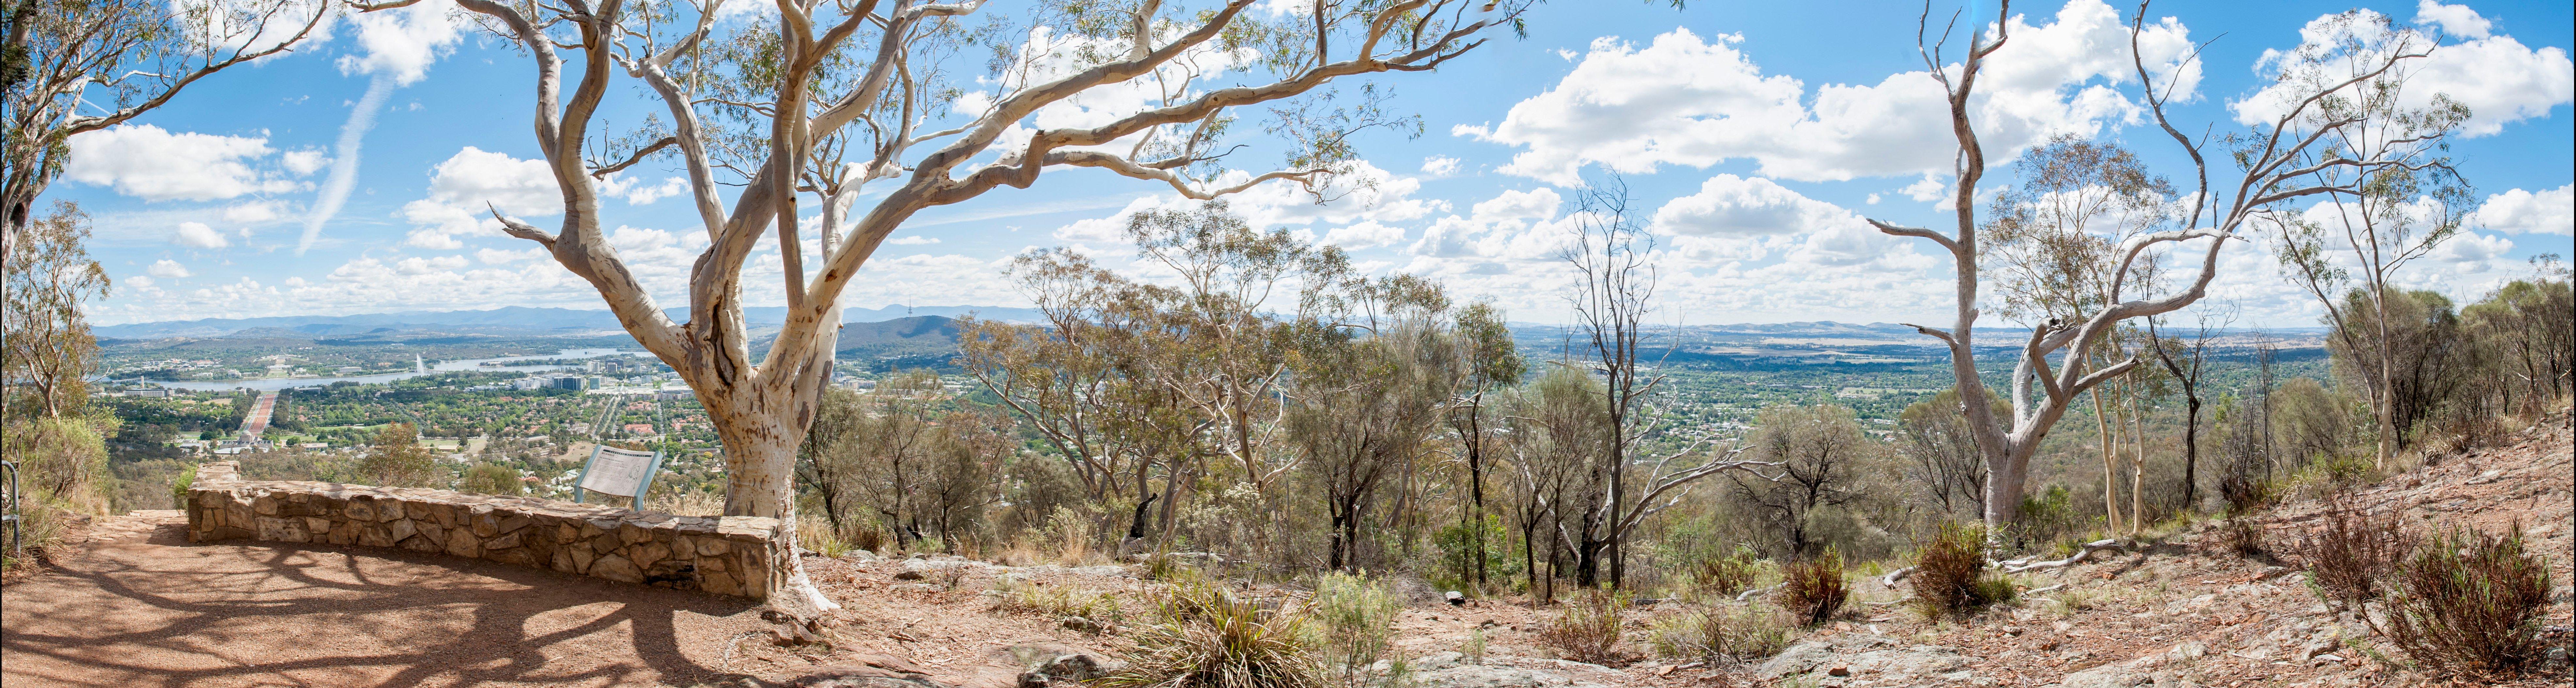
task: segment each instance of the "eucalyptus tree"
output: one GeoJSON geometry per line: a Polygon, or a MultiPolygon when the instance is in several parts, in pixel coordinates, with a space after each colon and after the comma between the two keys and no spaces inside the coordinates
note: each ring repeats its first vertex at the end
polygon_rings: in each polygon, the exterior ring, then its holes
{"type": "Polygon", "coordinates": [[[1298,456],[1296,466],[1313,484],[1312,496],[1322,499],[1328,522],[1326,566],[1337,570],[1362,567],[1360,546],[1371,510],[1379,506],[1381,488],[1411,470],[1428,451],[1439,427],[1439,418],[1461,381],[1446,372],[1455,368],[1461,351],[1449,326],[1450,299],[1440,285],[1409,274],[1375,278],[1339,276],[1319,298],[1327,302],[1296,322],[1293,383],[1282,419],[1288,441],[1298,456]]]}
{"type": "MultiPolygon", "coordinates": [[[[843,293],[888,234],[923,210],[969,202],[1002,187],[1028,188],[1047,170],[1086,167],[1162,185],[1193,199],[1215,198],[1278,179],[1317,188],[1353,167],[1356,131],[1396,123],[1382,108],[1387,92],[1373,85],[1336,99],[1335,82],[1387,72],[1427,72],[1482,45],[1492,30],[1515,23],[1528,3],[1450,0],[1291,3],[1285,12],[1256,11],[1256,0],[1035,2],[1022,17],[968,24],[988,3],[899,0],[780,0],[742,30],[775,33],[739,58],[713,59],[722,0],[667,3],[583,0],[555,4],[460,0],[459,5],[529,54],[535,71],[535,140],[563,196],[563,220],[553,232],[494,213],[508,234],[538,243],[564,268],[591,283],[636,341],[672,367],[695,391],[727,449],[728,515],[792,517],[794,458],[828,375],[843,293]],[[679,156],[708,245],[689,272],[686,320],[674,322],[608,241],[600,225],[600,165],[588,152],[679,156]],[[809,271],[799,232],[801,192],[821,140],[846,130],[856,151],[830,179],[891,185],[823,230],[832,249],[809,271]],[[742,316],[745,264],[774,227],[787,316],[763,358],[754,359],[742,316]],[[621,75],[649,89],[669,127],[618,145],[600,114],[621,75]],[[1251,106],[1272,113],[1266,127],[1284,150],[1279,168],[1250,174],[1229,169],[1241,130],[1236,112],[1251,106]],[[1137,111],[1096,113],[1077,125],[1045,116],[1081,94],[1121,89],[1148,101],[1137,111]],[[717,174],[727,126],[750,129],[765,146],[730,159],[737,180],[717,174]],[[958,41],[975,41],[990,58],[977,77],[922,81],[935,62],[962,71],[976,50],[949,50],[958,41]],[[758,84],[747,93],[762,100],[724,102],[711,83],[758,84]]],[[[798,570],[786,572],[778,605],[790,610],[832,608],[798,570]]],[[[376,11],[419,1],[395,0],[361,7],[376,11]]]]}
{"type": "MultiPolygon", "coordinates": [[[[2128,274],[2113,275],[2118,241],[2157,229],[2165,222],[2173,191],[2166,179],[2152,175],[2136,154],[2115,143],[2100,143],[2062,132],[2023,154],[2013,163],[2022,183],[2002,190],[1991,204],[1982,247],[1995,274],[2001,315],[2020,321],[2075,320],[2109,302],[2113,283],[2144,278],[2147,266],[2131,265],[2128,274]]],[[[2118,499],[2117,461],[2123,443],[2115,416],[2125,400],[2134,407],[2137,385],[2124,383],[2114,388],[2120,398],[2106,405],[2100,387],[2087,394],[2094,417],[2101,460],[2106,525],[2115,532],[2124,522],[2118,499]]],[[[2114,363],[2126,353],[2117,328],[2097,346],[2070,358],[2096,368],[2114,363]]],[[[2133,474],[2143,471],[2143,441],[2131,442],[2133,474]]],[[[2132,481],[2131,528],[2135,527],[2139,485],[2132,481]]]]}
{"type": "MultiPolygon", "coordinates": [[[[0,155],[0,241],[14,242],[33,219],[34,203],[68,162],[70,137],[116,126],[165,105],[189,86],[226,69],[286,51],[313,33],[332,12],[330,3],[314,0],[7,0],[0,8],[0,89],[0,155]]],[[[0,259],[8,255],[8,244],[0,244],[0,259]]]]}
{"type": "Polygon", "coordinates": [[[1472,582],[1482,586],[1488,581],[1488,523],[1486,477],[1493,469],[1493,458],[1487,455],[1503,419],[1487,416],[1487,393],[1516,387],[1528,370],[1506,323],[1504,311],[1490,303],[1479,301],[1460,308],[1453,327],[1462,353],[1457,359],[1460,395],[1451,401],[1445,417],[1455,438],[1458,457],[1467,471],[1469,503],[1460,511],[1475,553],[1472,570],[1463,573],[1472,582]]]}
{"type": "Polygon", "coordinates": [[[98,368],[97,342],[81,305],[85,302],[106,297],[112,283],[103,266],[89,255],[84,245],[91,231],[89,217],[73,202],[57,200],[52,211],[26,229],[18,260],[8,264],[0,282],[5,285],[5,298],[0,298],[0,315],[5,315],[5,338],[0,338],[0,401],[8,402],[0,419],[78,417],[89,398],[88,379],[98,368]]]}
{"type": "MultiPolygon", "coordinates": [[[[2016,351],[2007,418],[1980,404],[1963,405],[1988,464],[1984,518],[1991,529],[2015,522],[2031,456],[2077,396],[2140,365],[2136,357],[2088,370],[2080,358],[2127,320],[2173,312],[2200,300],[2217,274],[2223,247],[2249,224],[2295,201],[2317,195],[2361,193],[2368,177],[2393,171],[2430,169],[2443,163],[2426,157],[2458,121],[2393,107],[2354,107],[2367,94],[2405,80],[2403,68],[2433,46],[2418,35],[2374,50],[2306,50],[2285,54],[2273,67],[2265,104],[2279,113],[2254,128],[2221,139],[2239,174],[2212,190],[2205,150],[2211,139],[2194,140],[2173,125],[2165,112],[2175,82],[2169,76],[2196,58],[2196,52],[2180,58],[2161,84],[2139,50],[2138,30],[2147,8],[2143,3],[2132,21],[2131,54],[2148,112],[2193,162],[2199,186],[2177,227],[2130,236],[2115,247],[2107,298],[2074,317],[2041,321],[2016,351]],[[2207,238],[2195,268],[2162,296],[2145,296],[2127,280],[2132,268],[2145,254],[2207,238]],[[2331,170],[2349,174],[2339,177],[2318,177],[2331,170]]],[[[1945,64],[1950,28],[1932,38],[1926,12],[1917,44],[1930,76],[1944,89],[1957,148],[1952,188],[1957,224],[1951,233],[1870,220],[1882,233],[1930,240],[1949,254],[1954,264],[1955,317],[1949,329],[1913,324],[1918,331],[1940,340],[1950,351],[1957,388],[1970,399],[1988,393],[1977,368],[1973,334],[1987,270],[1975,200],[1988,155],[1979,140],[1970,101],[1986,63],[2009,39],[2009,1],[2000,3],[1991,29],[1972,30],[1959,63],[1945,64]]]]}
{"type": "MultiPolygon", "coordinates": [[[[2366,353],[2368,373],[2354,377],[2364,382],[2375,423],[2375,465],[2384,465],[2412,428],[2406,423],[2397,391],[2412,372],[2397,369],[2407,355],[2397,351],[2392,323],[2401,320],[2408,294],[2391,282],[2396,272],[2457,234],[2472,204],[2469,186],[2441,154],[2448,149],[2444,135],[2471,115],[2466,107],[2442,94],[2431,94],[2428,106],[2412,106],[2405,70],[2392,71],[2320,103],[2320,117],[2355,118],[2354,124],[2332,133],[2324,150],[2307,154],[2305,178],[2341,189],[2310,210],[2267,213],[2276,231],[2276,254],[2289,277],[2321,305],[2334,338],[2347,352],[2366,353]],[[2416,163],[2372,168],[2317,164],[2336,157],[2410,160],[2416,163]]],[[[2436,48],[2435,39],[2379,15],[2353,12],[2336,17],[2328,28],[2335,40],[2315,49],[2320,63],[2285,69],[2285,77],[2316,83],[2336,78],[2337,63],[2321,61],[2381,54],[2404,54],[2436,48]]]]}

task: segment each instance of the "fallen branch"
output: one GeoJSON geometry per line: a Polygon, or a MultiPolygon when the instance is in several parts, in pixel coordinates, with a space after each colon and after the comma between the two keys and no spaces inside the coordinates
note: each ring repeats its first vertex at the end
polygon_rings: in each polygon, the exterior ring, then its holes
{"type": "Polygon", "coordinates": [[[2036,570],[2052,569],[2068,567],[2088,560],[2095,552],[2107,550],[2127,552],[2129,548],[2115,539],[2105,539],[2084,544],[2080,552],[2068,558],[2060,560],[2023,563],[2026,559],[2000,563],[2006,573],[2021,573],[2036,570]]]}
{"type": "Polygon", "coordinates": [[[1774,591],[1784,587],[1786,582],[1763,588],[1750,589],[1742,592],[1736,598],[1736,602],[1743,602],[1755,595],[1774,591]]]}
{"type": "Polygon", "coordinates": [[[1918,568],[1910,566],[1896,570],[1885,575],[1881,580],[1884,587],[1894,588],[1900,580],[1903,580],[1918,568]]]}
{"type": "Polygon", "coordinates": [[[2065,583],[2058,584],[2024,591],[2022,595],[2038,595],[2056,591],[2068,587],[2065,583]]]}

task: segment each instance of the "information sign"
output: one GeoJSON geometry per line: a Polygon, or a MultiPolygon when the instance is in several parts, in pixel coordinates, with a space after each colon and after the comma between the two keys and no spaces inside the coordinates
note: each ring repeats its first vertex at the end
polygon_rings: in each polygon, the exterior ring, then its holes
{"type": "Polygon", "coordinates": [[[576,502],[585,501],[585,492],[592,492],[635,497],[639,504],[659,467],[660,459],[658,452],[646,452],[597,446],[577,484],[576,502]]]}

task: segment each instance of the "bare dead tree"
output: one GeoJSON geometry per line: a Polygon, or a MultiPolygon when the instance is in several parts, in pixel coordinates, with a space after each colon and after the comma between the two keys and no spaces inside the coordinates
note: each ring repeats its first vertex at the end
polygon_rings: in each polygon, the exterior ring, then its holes
{"type": "Polygon", "coordinates": [[[1587,466],[1585,487],[1599,494],[1575,514],[1577,528],[1562,533],[1576,557],[1577,582],[1588,587],[1599,581],[1599,568],[1605,558],[1610,568],[1608,581],[1614,588],[1624,582],[1623,540],[1646,517],[1674,506],[1694,481],[1727,471],[1748,471],[1778,463],[1733,459],[1744,447],[1709,450],[1710,438],[1701,438],[1676,451],[1650,458],[1638,455],[1647,438],[1667,429],[1649,406],[1654,395],[1664,391],[1665,375],[1641,371],[1639,358],[1658,275],[1650,260],[1654,242],[1629,214],[1630,195],[1623,181],[1614,178],[1580,196],[1573,242],[1560,251],[1560,258],[1578,272],[1575,294],[1568,297],[1592,356],[1589,372],[1601,376],[1600,398],[1606,428],[1600,456],[1587,466]],[[1633,463],[1648,472],[1632,491],[1627,474],[1633,463]]]}
{"type": "Polygon", "coordinates": [[[2183,445],[2185,462],[2183,508],[2189,509],[2197,507],[2197,464],[2199,456],[2198,432],[2204,400],[2200,393],[2200,382],[2206,368],[2210,340],[2234,318],[2232,310],[2224,314],[2200,313],[2194,334],[2187,342],[2179,337],[2169,340],[2160,335],[2160,317],[2147,317],[2148,342],[2157,359],[2179,385],[2186,402],[2185,431],[2183,445]]]}
{"type": "MultiPolygon", "coordinates": [[[[2200,300],[2217,272],[2221,250],[2249,221],[2286,202],[2321,194],[2358,192],[2355,181],[2318,180],[2316,173],[2331,169],[2358,172],[2424,168],[2413,147],[2377,147],[2383,154],[2358,159],[2337,153],[2357,149],[2330,142],[2330,137],[2359,134],[2364,123],[2390,141],[2434,142],[2445,131],[2414,131],[2392,126],[2387,114],[2333,106],[2331,102],[2425,54],[2419,48],[2366,56],[2348,77],[2321,81],[2285,73],[2275,83],[2286,88],[2281,114],[2262,126],[2233,138],[2230,152],[2242,174],[2216,198],[2208,188],[2207,139],[2195,140],[2174,127],[2164,110],[2176,82],[2159,84],[2139,53],[2137,31],[2147,8],[2142,2],[2132,28],[2132,56],[2149,109],[2160,126],[2193,159],[2202,187],[2179,229],[2137,234],[2120,243],[2109,298],[2079,319],[2054,318],[2038,324],[2017,352],[2007,419],[1983,404],[1964,404],[1988,464],[1985,519],[1991,529],[2015,521],[2031,458],[2046,434],[2080,394],[2139,365],[2135,357],[2089,371],[2077,360],[2126,320],[2172,312],[2200,300]],[[2196,268],[2178,289],[2162,297],[2133,296],[2125,280],[2142,254],[2202,239],[2209,240],[2196,268]]],[[[2009,1],[1999,4],[1991,37],[1983,27],[1969,33],[1964,60],[1945,65],[1943,53],[1956,26],[1956,17],[1937,38],[1930,35],[1928,4],[1919,25],[1918,50],[1932,77],[1945,89],[1957,151],[1952,189],[1958,220],[1953,234],[1869,220],[1884,233],[1930,240],[1951,255],[1954,264],[1955,317],[1950,329],[1911,325],[1948,346],[1960,395],[1972,399],[1986,394],[1972,346],[1982,278],[1975,195],[1986,164],[1969,103],[1985,62],[2009,40],[2009,1]]],[[[2176,69],[2198,58],[2195,50],[2176,63],[2176,69]]]]}

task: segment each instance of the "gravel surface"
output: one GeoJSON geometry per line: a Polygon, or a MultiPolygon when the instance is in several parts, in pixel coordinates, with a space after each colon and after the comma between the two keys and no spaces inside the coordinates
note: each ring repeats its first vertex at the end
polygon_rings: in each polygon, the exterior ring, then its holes
{"type": "Polygon", "coordinates": [[[399,551],[265,543],[192,545],[184,541],[184,518],[173,510],[97,520],[74,542],[54,548],[52,566],[0,589],[0,682],[10,686],[690,686],[727,675],[728,642],[766,629],[755,603],[746,600],[625,585],[595,579],[399,551]]]}

